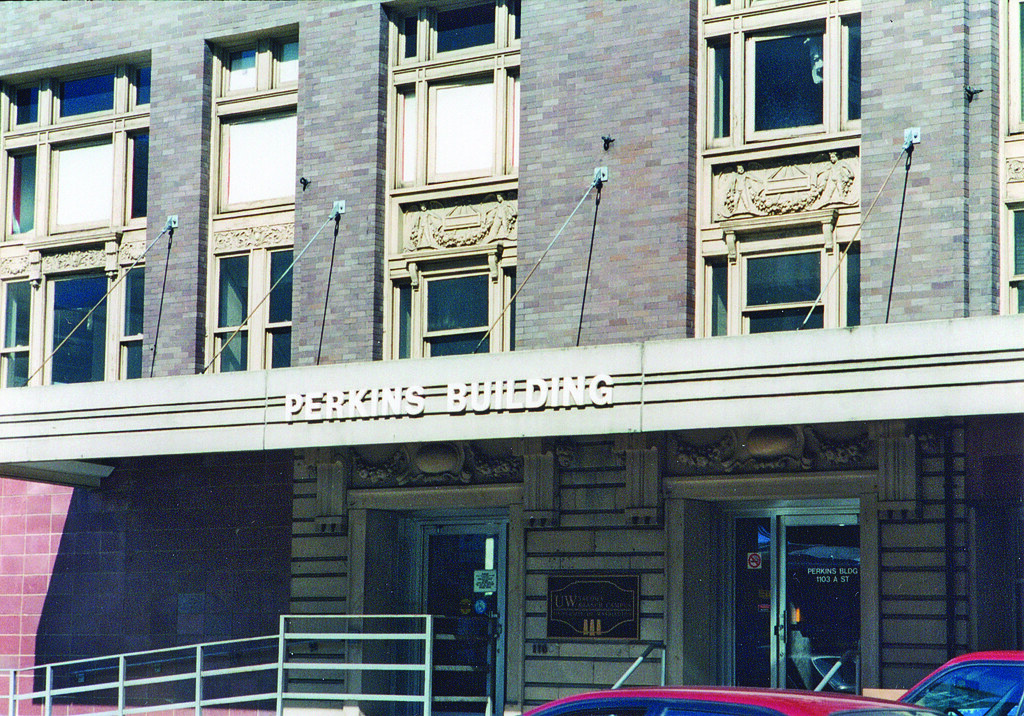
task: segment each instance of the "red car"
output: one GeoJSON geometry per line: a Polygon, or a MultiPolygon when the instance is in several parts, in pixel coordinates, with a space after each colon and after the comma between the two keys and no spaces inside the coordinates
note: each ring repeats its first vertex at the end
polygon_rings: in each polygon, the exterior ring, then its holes
{"type": "Polygon", "coordinates": [[[528,711],[525,716],[821,716],[937,716],[935,711],[898,702],[834,693],[731,687],[650,687],[592,692],[560,699],[528,711]]]}
{"type": "Polygon", "coordinates": [[[937,709],[953,716],[1024,716],[1024,651],[993,651],[968,654],[953,659],[937,669],[908,691],[901,699],[903,703],[937,709]]]}

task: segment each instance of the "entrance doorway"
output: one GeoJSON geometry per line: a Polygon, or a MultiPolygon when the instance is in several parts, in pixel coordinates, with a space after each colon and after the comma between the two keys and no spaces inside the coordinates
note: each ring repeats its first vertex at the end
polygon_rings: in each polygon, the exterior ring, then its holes
{"type": "Polygon", "coordinates": [[[425,612],[435,616],[435,639],[433,653],[433,714],[440,716],[491,716],[504,710],[504,631],[507,522],[501,521],[430,521],[415,522],[420,568],[417,572],[424,576],[420,585],[420,605],[425,612]]]}
{"type": "Polygon", "coordinates": [[[844,504],[838,509],[766,509],[732,514],[729,519],[731,564],[725,571],[732,580],[732,614],[727,637],[732,646],[729,665],[735,685],[849,692],[859,691],[860,611],[860,531],[855,505],[844,504]]]}

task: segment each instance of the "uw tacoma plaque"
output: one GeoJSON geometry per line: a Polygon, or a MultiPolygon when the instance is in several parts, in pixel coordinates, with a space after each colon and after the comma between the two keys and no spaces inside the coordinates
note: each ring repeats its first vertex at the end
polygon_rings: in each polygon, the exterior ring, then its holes
{"type": "Polygon", "coordinates": [[[639,639],[639,605],[640,599],[639,574],[578,574],[553,576],[548,576],[547,638],[594,638],[639,639]]]}

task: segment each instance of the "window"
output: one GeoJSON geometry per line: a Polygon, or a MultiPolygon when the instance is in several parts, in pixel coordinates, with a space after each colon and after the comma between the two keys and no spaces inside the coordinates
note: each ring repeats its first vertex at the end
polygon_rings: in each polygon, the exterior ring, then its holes
{"type": "Polygon", "coordinates": [[[219,354],[216,364],[218,372],[244,371],[252,368],[250,356],[258,356],[259,365],[271,368],[288,367],[291,363],[292,286],[291,271],[293,253],[289,248],[275,251],[256,250],[244,254],[220,257],[218,261],[218,303],[216,308],[215,349],[219,354]]]}
{"type": "Polygon", "coordinates": [[[698,172],[699,222],[698,335],[717,336],[858,325],[860,321],[860,253],[855,241],[860,217],[860,3],[835,3],[828,0],[805,0],[798,10],[787,0],[702,0],[700,22],[702,41],[698,114],[703,133],[698,172]]]}
{"type": "Polygon", "coordinates": [[[300,44],[293,38],[265,38],[220,48],[215,54],[218,66],[214,100],[216,169],[212,226],[208,356],[217,356],[212,368],[222,372],[290,366],[291,359],[291,274],[296,176],[296,109],[300,44]]]}
{"type": "Polygon", "coordinates": [[[127,241],[144,235],[148,161],[148,136],[149,68],[120,65],[108,70],[58,78],[45,78],[27,85],[5,88],[12,111],[1,135],[7,167],[4,236],[7,241],[65,237],[70,241],[113,238],[115,232],[128,228],[127,241]]]}
{"type": "Polygon", "coordinates": [[[140,378],[142,373],[143,322],[145,269],[141,266],[137,266],[129,271],[123,282],[124,309],[120,350],[120,376],[127,379],[140,378]]]}
{"type": "Polygon", "coordinates": [[[1012,239],[1010,243],[1009,259],[1008,263],[1010,267],[1009,288],[1011,313],[1024,314],[1024,210],[1012,211],[1012,239]]]}
{"type": "Polygon", "coordinates": [[[389,213],[392,217],[385,271],[390,284],[386,356],[397,358],[508,350],[513,346],[511,332],[513,311],[502,311],[511,294],[515,265],[519,128],[519,2],[492,0],[437,9],[428,7],[392,16],[389,133],[389,213]],[[500,314],[502,319],[481,346],[480,340],[500,314]]]}
{"type": "Polygon", "coordinates": [[[58,73],[3,86],[5,118],[0,130],[0,148],[4,162],[3,243],[12,265],[25,267],[2,286],[4,340],[0,352],[0,385],[6,387],[105,380],[141,376],[142,350],[143,269],[141,264],[107,296],[108,290],[145,247],[148,191],[150,68],[143,64],[112,62],[92,69],[58,73]]]}
{"type": "MultiPolygon", "coordinates": [[[[729,243],[733,244],[732,255],[705,257],[705,334],[712,336],[796,330],[859,324],[860,278],[859,248],[855,245],[848,249],[837,242],[829,244],[824,236],[811,226],[782,231],[758,232],[734,236],[729,243]]],[[[827,234],[831,227],[825,226],[822,233],[827,234]]]]}
{"type": "Polygon", "coordinates": [[[3,348],[0,352],[0,369],[2,373],[3,387],[19,387],[27,384],[29,375],[29,335],[31,310],[31,289],[28,281],[15,281],[6,283],[3,308],[4,312],[3,318],[4,336],[3,348]]]}
{"type": "MultiPolygon", "coordinates": [[[[705,64],[706,134],[708,146],[741,146],[747,143],[769,141],[805,135],[854,131],[860,127],[860,16],[838,16],[834,4],[811,3],[805,16],[812,24],[796,26],[785,24],[771,28],[772,13],[758,7],[757,12],[744,10],[733,23],[724,24],[711,16],[705,24],[706,40],[705,64]],[[735,127],[743,127],[743,133],[731,131],[735,127]]],[[[779,8],[779,23],[793,21],[779,8]]]]}

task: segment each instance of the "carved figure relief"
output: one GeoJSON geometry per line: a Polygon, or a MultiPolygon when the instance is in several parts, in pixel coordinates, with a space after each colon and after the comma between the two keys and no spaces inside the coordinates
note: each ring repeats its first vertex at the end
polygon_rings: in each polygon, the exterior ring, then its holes
{"type": "Polygon", "coordinates": [[[105,255],[103,249],[85,249],[42,255],[42,271],[46,273],[62,271],[103,268],[105,264],[105,255]]]}
{"type": "Polygon", "coordinates": [[[214,252],[222,252],[291,245],[294,241],[294,226],[290,224],[249,227],[241,229],[220,231],[215,233],[213,239],[214,252]]]}
{"type": "Polygon", "coordinates": [[[1008,159],[1006,165],[1008,182],[1019,182],[1024,181],[1024,160],[1020,159],[1008,159]]]}
{"type": "Polygon", "coordinates": [[[671,473],[682,475],[714,475],[738,473],[792,472],[865,469],[875,468],[878,464],[877,447],[864,425],[821,427],[787,426],[713,430],[673,434],[669,436],[668,468],[671,473]]]}
{"type": "Polygon", "coordinates": [[[405,207],[403,218],[403,250],[411,250],[430,248],[453,248],[467,246],[483,245],[501,240],[515,241],[517,237],[518,204],[516,197],[498,193],[483,197],[480,201],[473,203],[457,200],[434,201],[412,205],[405,207]]]}
{"type": "Polygon", "coordinates": [[[146,246],[145,242],[139,242],[130,242],[121,244],[118,251],[118,262],[121,264],[130,264],[142,259],[146,246]]]}
{"type": "Polygon", "coordinates": [[[715,221],[743,217],[775,216],[836,206],[856,205],[860,194],[858,184],[859,158],[855,152],[847,150],[806,158],[802,161],[750,162],[723,167],[715,171],[712,187],[712,207],[715,221]]]}
{"type": "Polygon", "coordinates": [[[381,455],[359,450],[352,450],[352,483],[355,488],[484,484],[516,482],[522,479],[522,458],[513,455],[492,454],[467,443],[447,442],[399,446],[381,455]]]}
{"type": "Polygon", "coordinates": [[[15,256],[0,259],[0,277],[11,277],[23,275],[28,272],[29,260],[27,256],[15,256]]]}

